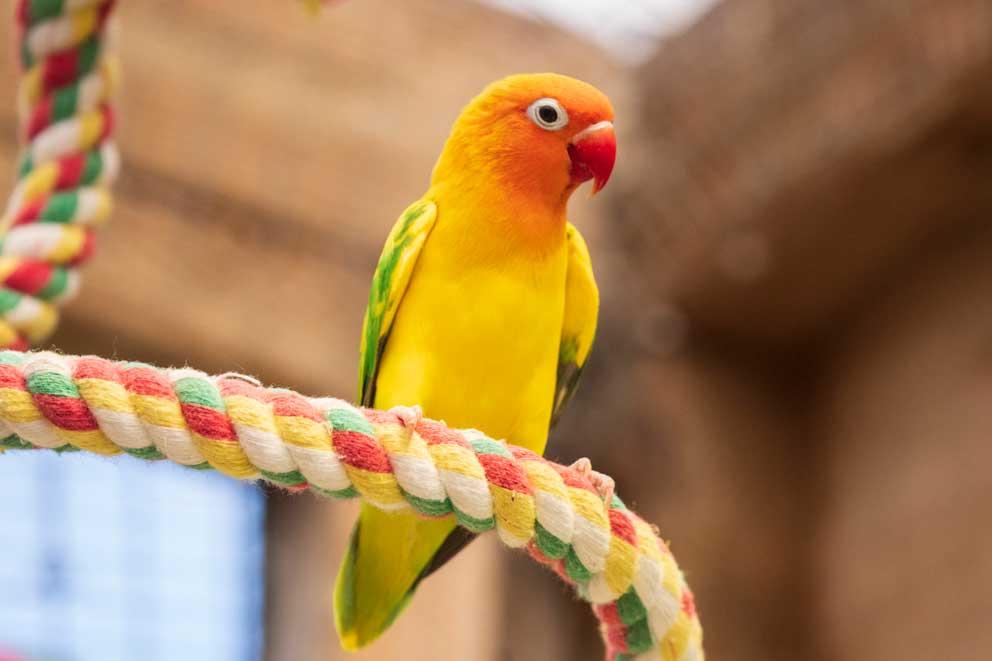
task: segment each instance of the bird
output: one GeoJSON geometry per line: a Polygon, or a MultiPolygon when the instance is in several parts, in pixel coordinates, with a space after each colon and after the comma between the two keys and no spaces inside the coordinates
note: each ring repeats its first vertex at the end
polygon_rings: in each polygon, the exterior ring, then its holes
{"type": "MultiPolygon", "coordinates": [[[[550,430],[574,392],[595,338],[600,298],[585,240],[566,216],[568,200],[579,185],[590,181],[593,196],[608,183],[617,157],[613,107],[606,95],[587,82],[555,73],[516,74],[491,83],[464,108],[453,125],[434,168],[427,192],[403,212],[388,235],[374,274],[362,331],[359,371],[360,404],[381,409],[418,405],[423,414],[455,427],[477,429],[487,435],[543,454],[550,430]]],[[[363,503],[335,584],[335,623],[343,649],[355,651],[369,644],[385,631],[411,599],[419,583],[457,554],[474,537],[451,518],[427,519],[410,512],[385,512],[363,503]]],[[[588,461],[579,461],[576,468],[589,473],[588,461]]]]}

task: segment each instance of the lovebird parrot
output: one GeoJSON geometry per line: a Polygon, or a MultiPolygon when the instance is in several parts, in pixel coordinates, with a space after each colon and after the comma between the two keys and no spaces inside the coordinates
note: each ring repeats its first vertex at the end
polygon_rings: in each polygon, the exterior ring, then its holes
{"type": "MultiPolygon", "coordinates": [[[[425,415],[454,427],[478,429],[490,436],[543,454],[549,430],[572,395],[593,343],[598,313],[598,292],[585,242],[566,217],[567,201],[581,183],[591,180],[594,194],[608,182],[617,154],[612,107],[606,96],[588,83],[557,74],[513,75],[492,84],[470,102],[457,119],[434,168],[428,191],[402,214],[387,239],[373,279],[361,343],[360,376],[361,404],[379,409],[420,404],[425,415]]],[[[388,513],[364,504],[335,585],[335,622],[343,648],[355,651],[379,637],[408,603],[418,583],[454,556],[474,535],[456,526],[454,518],[426,519],[409,512],[388,513]]]]}

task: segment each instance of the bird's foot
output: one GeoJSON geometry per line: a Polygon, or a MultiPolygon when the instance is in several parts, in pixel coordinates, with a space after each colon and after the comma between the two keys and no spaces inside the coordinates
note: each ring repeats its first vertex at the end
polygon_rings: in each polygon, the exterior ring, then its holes
{"type": "Polygon", "coordinates": [[[589,480],[602,498],[608,510],[611,506],[615,490],[615,482],[612,477],[594,470],[593,471],[591,462],[588,458],[584,457],[571,464],[570,468],[574,470],[584,477],[589,480]]]}
{"type": "Polygon", "coordinates": [[[389,409],[389,412],[396,416],[403,427],[410,429],[415,429],[417,425],[423,418],[423,412],[420,406],[415,406],[410,407],[404,406],[396,406],[389,409]]]}

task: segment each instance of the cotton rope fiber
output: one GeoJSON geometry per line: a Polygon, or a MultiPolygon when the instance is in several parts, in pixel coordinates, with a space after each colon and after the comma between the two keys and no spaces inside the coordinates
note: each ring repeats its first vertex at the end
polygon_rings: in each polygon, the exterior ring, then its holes
{"type": "Polygon", "coordinates": [[[0,350],[0,444],[9,449],[43,448],[63,452],[82,450],[104,455],[125,453],[146,460],[166,459],[194,469],[213,469],[240,480],[263,480],[293,491],[306,490],[332,498],[360,497],[382,510],[412,510],[425,517],[454,516],[460,525],[479,534],[493,529],[506,546],[523,549],[576,588],[578,594],[593,605],[611,661],[633,659],[702,660],[701,629],[691,593],[669,549],[652,528],[614,496],[608,508],[596,488],[581,472],[470,430],[453,430],[438,422],[421,418],[415,409],[376,410],[359,408],[335,398],[307,398],[291,390],[263,387],[241,375],[210,376],[192,369],[162,369],[145,364],[47,352],[29,353],[0,350]]]}
{"type": "Polygon", "coordinates": [[[104,455],[128,454],[145,460],[169,460],[194,469],[214,469],[241,480],[262,480],[292,491],[308,490],[334,499],[359,497],[384,510],[412,509],[426,517],[454,516],[460,525],[479,533],[494,529],[506,545],[522,549],[552,569],[594,607],[610,661],[634,659],[703,660],[702,634],[692,595],[668,547],[652,528],[614,496],[608,507],[585,474],[470,430],[455,430],[419,416],[415,409],[363,410],[335,398],[308,398],[289,390],[263,387],[241,375],[210,376],[192,369],[163,369],[144,364],[21,350],[44,341],[57,325],[57,307],[77,290],[77,267],[93,252],[93,228],[106,220],[110,211],[109,185],[118,171],[110,101],[117,79],[117,60],[106,51],[105,31],[114,0],[18,0],[15,18],[23,71],[18,100],[23,148],[17,183],[0,220],[0,359],[0,449],[47,449],[64,452],[83,450],[104,455]]]}
{"type": "Polygon", "coordinates": [[[93,228],[106,220],[110,211],[109,185],[117,173],[118,155],[110,138],[113,126],[110,100],[117,76],[116,60],[106,53],[105,27],[114,3],[109,0],[17,0],[15,25],[23,74],[18,95],[21,137],[24,145],[17,173],[17,182],[0,219],[0,347],[23,349],[46,340],[57,324],[57,307],[73,296],[78,286],[77,268],[93,251],[93,228]]]}

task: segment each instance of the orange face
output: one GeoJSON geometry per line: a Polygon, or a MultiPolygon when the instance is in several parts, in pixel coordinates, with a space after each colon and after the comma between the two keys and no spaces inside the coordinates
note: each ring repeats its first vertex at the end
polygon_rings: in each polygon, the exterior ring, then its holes
{"type": "Polygon", "coordinates": [[[616,142],[613,127],[613,109],[605,95],[591,85],[569,77],[555,74],[524,74],[509,77],[493,83],[469,104],[457,121],[438,167],[458,169],[461,175],[467,170],[491,175],[511,194],[533,198],[535,202],[561,203],[583,182],[593,180],[593,192],[600,190],[609,179],[616,158],[616,142]]]}

